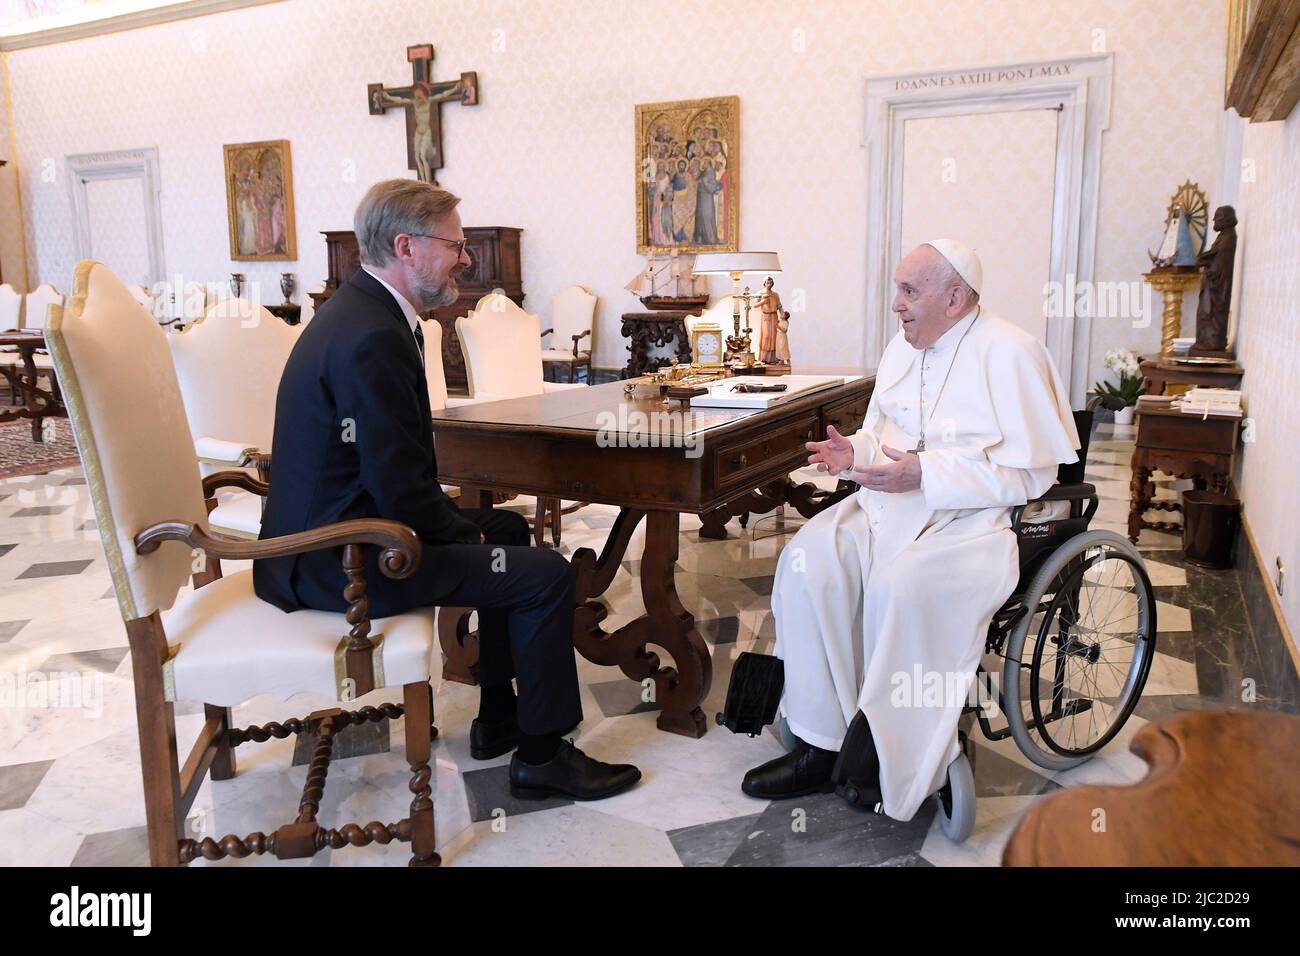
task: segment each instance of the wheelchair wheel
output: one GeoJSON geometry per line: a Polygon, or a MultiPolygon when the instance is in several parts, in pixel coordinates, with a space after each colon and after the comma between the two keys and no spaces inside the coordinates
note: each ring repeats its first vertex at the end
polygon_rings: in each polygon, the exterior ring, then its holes
{"type": "Polygon", "coordinates": [[[941,829],[948,838],[956,843],[964,842],[973,832],[976,814],[976,795],[972,769],[965,753],[959,753],[958,757],[949,765],[947,785],[935,797],[941,829]]]}
{"type": "Polygon", "coordinates": [[[1025,609],[1007,642],[1003,672],[1002,704],[1013,738],[1028,758],[1048,770],[1065,770],[1084,762],[1114,738],[1139,700],[1155,653],[1156,605],[1153,591],[1138,550],[1121,536],[1111,531],[1093,530],[1072,537],[1045,561],[1022,598],[1025,609]]]}

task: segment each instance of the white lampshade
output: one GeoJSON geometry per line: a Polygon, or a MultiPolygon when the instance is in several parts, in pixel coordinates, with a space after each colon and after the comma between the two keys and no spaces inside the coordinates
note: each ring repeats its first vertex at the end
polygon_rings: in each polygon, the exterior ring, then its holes
{"type": "Polygon", "coordinates": [[[777,253],[773,252],[736,252],[732,253],[697,253],[692,269],[695,275],[763,274],[778,273],[782,271],[777,253]]]}

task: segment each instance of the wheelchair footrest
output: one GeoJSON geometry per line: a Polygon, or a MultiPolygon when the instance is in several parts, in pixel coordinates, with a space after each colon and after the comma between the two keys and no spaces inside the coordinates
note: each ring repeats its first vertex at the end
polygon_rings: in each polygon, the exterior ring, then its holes
{"type": "Polygon", "coordinates": [[[784,662],[778,657],[743,651],[737,659],[732,671],[723,710],[716,715],[716,722],[735,733],[745,733],[752,737],[761,733],[764,727],[775,720],[784,685],[784,662]]]}

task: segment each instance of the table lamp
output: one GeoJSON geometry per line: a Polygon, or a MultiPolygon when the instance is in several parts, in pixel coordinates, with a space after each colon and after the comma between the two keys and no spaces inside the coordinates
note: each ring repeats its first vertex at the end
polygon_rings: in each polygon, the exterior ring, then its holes
{"type": "Polygon", "coordinates": [[[729,275],[733,282],[733,307],[734,335],[727,338],[728,351],[741,359],[746,368],[754,364],[748,316],[751,295],[748,286],[741,292],[740,281],[741,275],[778,273],[782,271],[777,253],[744,251],[731,253],[703,253],[697,254],[693,268],[694,275],[729,275]],[[740,305],[742,298],[745,303],[746,317],[745,328],[742,334],[740,314],[740,305]]]}

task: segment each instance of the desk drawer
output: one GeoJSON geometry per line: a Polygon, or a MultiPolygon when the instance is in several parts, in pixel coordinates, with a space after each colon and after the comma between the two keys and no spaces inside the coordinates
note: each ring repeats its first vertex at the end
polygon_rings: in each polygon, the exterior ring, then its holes
{"type": "Polygon", "coordinates": [[[713,455],[718,485],[734,484],[770,472],[777,462],[792,463],[792,467],[801,464],[806,457],[804,442],[817,438],[818,418],[814,412],[788,421],[777,423],[771,429],[719,447],[713,455]]]}
{"type": "Polygon", "coordinates": [[[846,399],[826,407],[822,433],[816,437],[818,441],[825,438],[825,426],[832,425],[843,435],[850,435],[861,429],[870,399],[870,393],[846,399]]]}

